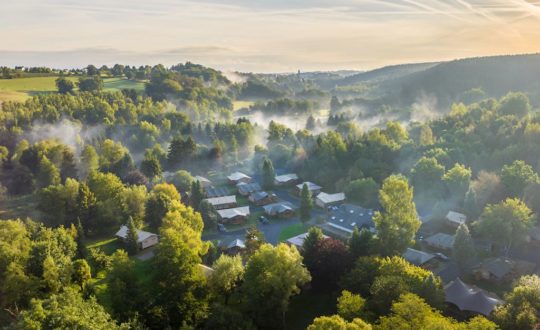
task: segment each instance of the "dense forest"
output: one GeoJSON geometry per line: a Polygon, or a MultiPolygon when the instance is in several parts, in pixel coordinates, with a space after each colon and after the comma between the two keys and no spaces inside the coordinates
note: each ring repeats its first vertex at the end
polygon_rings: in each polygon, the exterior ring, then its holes
{"type": "Polygon", "coordinates": [[[234,79],[221,71],[191,63],[135,67],[120,65],[63,70],[44,68],[1,68],[2,79],[9,80],[54,77],[57,91],[31,95],[27,100],[0,102],[0,325],[9,329],[536,329],[540,323],[539,231],[540,193],[540,119],[537,101],[539,55],[532,56],[485,58],[384,68],[374,72],[299,73],[278,75],[235,73],[234,79]],[[278,218],[259,204],[253,191],[243,194],[241,186],[259,184],[269,197],[298,205],[288,219],[278,218]],[[347,235],[336,235],[338,208],[352,205],[371,215],[368,227],[353,222],[347,235]],[[227,222],[227,209],[212,204],[215,191],[217,198],[235,195],[234,203],[252,210],[243,223],[227,222]],[[112,77],[144,84],[144,89],[105,90],[103,80],[112,77]],[[440,102],[420,119],[414,109],[420,92],[440,102]],[[458,299],[474,292],[474,302],[464,307],[450,298],[456,285],[467,287],[458,299]],[[345,205],[327,204],[308,183],[319,185],[325,195],[344,195],[345,205]],[[281,185],[278,176],[293,173],[301,179],[297,187],[281,185]],[[434,247],[428,237],[452,237],[448,247],[434,247]],[[432,260],[416,262],[409,253],[417,253],[432,260]],[[289,239],[305,233],[299,246],[289,239]],[[504,274],[493,268],[503,262],[504,274]],[[465,217],[454,222],[454,213],[465,217]],[[144,245],[154,238],[151,249],[144,245]]]}

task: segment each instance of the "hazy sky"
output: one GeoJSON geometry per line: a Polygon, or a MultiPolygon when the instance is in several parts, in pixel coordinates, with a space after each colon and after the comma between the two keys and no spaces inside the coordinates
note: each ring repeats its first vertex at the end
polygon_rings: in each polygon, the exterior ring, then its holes
{"type": "Polygon", "coordinates": [[[129,64],[172,64],[189,60],[222,69],[274,72],[302,70],[367,69],[390,64],[451,59],[487,55],[540,52],[540,0],[265,0],[84,0],[0,0],[0,65],[44,65],[58,67],[76,67],[92,63],[100,65],[119,62],[129,64]]]}

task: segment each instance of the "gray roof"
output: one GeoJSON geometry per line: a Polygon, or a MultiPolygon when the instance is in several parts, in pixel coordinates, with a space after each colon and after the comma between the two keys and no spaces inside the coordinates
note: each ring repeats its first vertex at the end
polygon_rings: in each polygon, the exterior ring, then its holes
{"type": "Polygon", "coordinates": [[[466,215],[453,211],[449,211],[446,216],[446,219],[451,222],[459,225],[465,223],[467,219],[466,215]]]}
{"type": "Polygon", "coordinates": [[[406,248],[408,249],[403,253],[402,257],[409,262],[417,266],[420,266],[428,262],[434,258],[435,258],[435,255],[422,251],[410,248],[406,248]]]}
{"type": "MultiPolygon", "coordinates": [[[[157,236],[157,234],[141,230],[137,230],[138,242],[139,243],[143,242],[143,241],[152,236],[157,236]]],[[[123,239],[127,239],[128,231],[128,227],[124,225],[120,227],[120,229],[116,232],[115,236],[123,239]]]]}
{"type": "Polygon", "coordinates": [[[514,266],[514,262],[508,258],[503,257],[495,258],[486,259],[476,267],[484,269],[497,278],[502,278],[508,274],[513,270],[514,266]]]}
{"type": "Polygon", "coordinates": [[[339,206],[334,210],[329,210],[327,221],[332,227],[351,233],[354,229],[356,227],[360,229],[362,228],[371,229],[375,227],[373,220],[372,220],[374,212],[370,209],[366,209],[352,204],[344,204],[339,206]]]}
{"type": "Polygon", "coordinates": [[[253,193],[252,192],[251,197],[255,202],[262,200],[268,197],[270,195],[267,192],[263,191],[258,191],[253,193]]]}
{"type": "Polygon", "coordinates": [[[248,194],[262,190],[261,186],[257,183],[245,183],[241,182],[243,183],[238,183],[236,186],[238,190],[241,194],[248,194]]]}
{"type": "Polygon", "coordinates": [[[470,286],[462,282],[459,277],[449,283],[444,287],[445,295],[445,301],[454,304],[461,310],[475,312],[486,316],[490,315],[496,305],[503,303],[501,300],[489,295],[483,290],[470,286]]]}
{"type": "Polygon", "coordinates": [[[226,196],[210,198],[205,199],[205,201],[209,202],[212,206],[228,204],[232,203],[236,203],[236,196],[234,195],[229,195],[231,196],[226,196]]]}
{"type": "Polygon", "coordinates": [[[250,210],[249,206],[242,206],[244,207],[239,207],[227,209],[218,210],[216,211],[222,219],[229,219],[234,218],[237,216],[249,216],[250,212],[250,210]]]}
{"type": "Polygon", "coordinates": [[[208,179],[204,177],[200,176],[195,176],[194,178],[195,180],[200,182],[201,183],[210,183],[212,182],[208,179]]]}
{"type": "Polygon", "coordinates": [[[279,175],[275,177],[275,181],[279,183],[286,183],[290,181],[293,181],[298,180],[298,176],[297,175],[293,173],[288,173],[290,174],[279,175]]]}
{"type": "Polygon", "coordinates": [[[437,233],[425,239],[425,242],[432,246],[439,248],[446,249],[450,249],[452,248],[454,243],[455,237],[454,235],[450,235],[443,233],[437,233]]]}
{"type": "Polygon", "coordinates": [[[208,187],[204,188],[204,189],[206,193],[209,198],[220,197],[229,195],[230,193],[229,189],[226,187],[218,187],[210,186],[212,187],[208,187]]]}
{"type": "Polygon", "coordinates": [[[227,244],[226,248],[229,249],[237,247],[240,248],[244,248],[246,247],[244,241],[240,239],[235,239],[228,244],[227,244]]]}
{"type": "Polygon", "coordinates": [[[309,191],[319,190],[323,188],[322,187],[314,183],[307,181],[300,184],[296,185],[297,188],[301,190],[302,189],[304,184],[307,184],[309,191]]]}
{"type": "Polygon", "coordinates": [[[251,179],[251,177],[243,173],[239,172],[236,172],[226,177],[230,180],[233,181],[237,181],[243,179],[251,179]]]}
{"type": "Polygon", "coordinates": [[[293,211],[296,209],[295,208],[291,203],[287,202],[278,202],[280,203],[275,203],[264,206],[263,207],[266,213],[271,215],[276,214],[280,214],[289,211],[293,211]]]}

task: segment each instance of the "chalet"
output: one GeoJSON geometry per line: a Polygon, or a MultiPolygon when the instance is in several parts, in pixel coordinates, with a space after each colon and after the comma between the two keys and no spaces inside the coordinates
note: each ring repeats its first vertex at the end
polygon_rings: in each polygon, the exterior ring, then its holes
{"type": "Polygon", "coordinates": [[[291,174],[286,174],[277,176],[275,177],[274,182],[276,186],[280,186],[291,185],[297,183],[299,179],[297,175],[293,173],[289,173],[291,174]]]}
{"type": "Polygon", "coordinates": [[[212,186],[212,182],[208,179],[204,177],[200,176],[195,176],[194,179],[200,183],[201,187],[205,188],[208,187],[212,186]]]}
{"type": "Polygon", "coordinates": [[[247,218],[250,214],[250,210],[249,206],[244,206],[242,207],[238,207],[234,208],[217,210],[221,223],[239,224],[246,222],[247,218]]]}
{"type": "Polygon", "coordinates": [[[445,297],[445,302],[454,305],[461,311],[470,312],[476,314],[481,314],[485,316],[489,316],[496,306],[504,302],[494,295],[476,287],[465,284],[459,277],[450,282],[444,287],[445,297]]]}
{"type": "Polygon", "coordinates": [[[248,196],[253,193],[257,192],[262,191],[262,190],[261,186],[257,183],[256,182],[252,183],[247,183],[241,182],[236,185],[236,186],[238,190],[238,193],[243,196],[248,196]]]}
{"type": "Polygon", "coordinates": [[[414,265],[419,266],[424,266],[424,267],[428,265],[433,261],[435,260],[435,255],[433,254],[418,250],[410,248],[406,248],[408,249],[403,253],[402,257],[407,261],[414,265]]]}
{"type": "Polygon", "coordinates": [[[246,249],[245,242],[241,239],[234,239],[230,241],[223,241],[218,244],[218,247],[225,253],[229,255],[236,255],[240,253],[246,249]]]}
{"type": "Polygon", "coordinates": [[[533,273],[537,265],[526,261],[518,260],[514,260],[504,257],[497,257],[495,258],[489,258],[483,261],[472,268],[472,273],[476,279],[489,281],[497,283],[509,282],[521,276],[533,273]]]}
{"type": "Polygon", "coordinates": [[[316,196],[317,195],[321,192],[322,188],[322,187],[317,185],[317,184],[310,182],[303,182],[303,183],[296,185],[296,192],[299,196],[300,195],[304,185],[305,183],[308,187],[308,190],[311,192],[312,196],[316,196]]]}
{"type": "Polygon", "coordinates": [[[293,216],[295,212],[295,208],[291,203],[287,202],[277,202],[279,203],[275,203],[263,206],[263,208],[266,214],[273,217],[288,217],[293,216]]]}
{"type": "Polygon", "coordinates": [[[230,184],[235,184],[235,185],[241,182],[248,183],[250,183],[252,180],[253,179],[249,176],[243,173],[239,172],[235,172],[228,176],[227,178],[230,184]]]}
{"type": "Polygon", "coordinates": [[[441,250],[451,250],[453,247],[455,237],[454,235],[450,235],[443,233],[437,233],[433,235],[428,237],[423,241],[427,244],[427,245],[433,248],[441,250]]]}
{"type": "Polygon", "coordinates": [[[258,206],[261,206],[266,205],[272,203],[276,201],[277,197],[274,193],[270,193],[262,191],[258,191],[260,192],[255,192],[249,195],[248,200],[258,206]]]}
{"type": "Polygon", "coordinates": [[[372,219],[374,214],[373,210],[364,208],[351,204],[343,204],[329,210],[326,223],[320,226],[324,232],[332,236],[342,239],[348,239],[354,230],[355,228],[362,229],[366,229],[374,233],[375,230],[375,225],[372,219]]]}
{"type": "Polygon", "coordinates": [[[316,204],[317,205],[322,208],[326,208],[330,206],[341,204],[345,202],[345,194],[343,193],[329,194],[322,192],[316,196],[315,202],[316,204]]]}
{"type": "MultiPolygon", "coordinates": [[[[291,246],[296,246],[299,250],[301,249],[303,245],[305,240],[309,233],[306,232],[306,233],[301,234],[293,237],[286,240],[286,244],[290,245],[291,246]]],[[[324,235],[323,234],[323,238],[328,238],[328,236],[324,235]]]]}
{"type": "Polygon", "coordinates": [[[234,195],[229,195],[231,196],[226,196],[203,199],[206,201],[211,204],[214,208],[214,209],[218,210],[230,208],[233,208],[237,206],[236,196],[234,195]]]}
{"type": "Polygon", "coordinates": [[[453,227],[457,228],[460,224],[465,224],[467,219],[466,215],[453,211],[449,211],[446,216],[445,219],[447,223],[448,224],[453,227]]]}
{"type": "MultiPolygon", "coordinates": [[[[138,239],[137,242],[140,249],[145,249],[154,245],[158,244],[159,239],[157,234],[152,233],[140,230],[137,230],[138,239]]],[[[128,227],[124,225],[116,232],[115,236],[126,244],[128,236],[128,227]]]]}

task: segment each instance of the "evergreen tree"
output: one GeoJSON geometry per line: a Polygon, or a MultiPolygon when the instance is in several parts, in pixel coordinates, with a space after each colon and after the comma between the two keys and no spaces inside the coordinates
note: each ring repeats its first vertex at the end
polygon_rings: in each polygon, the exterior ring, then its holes
{"type": "Polygon", "coordinates": [[[301,195],[300,208],[299,213],[300,211],[300,219],[304,224],[308,222],[311,218],[311,212],[313,205],[312,196],[307,184],[304,184],[302,188],[301,195]]]}
{"type": "Polygon", "coordinates": [[[84,245],[85,233],[80,219],[78,216],[77,220],[77,224],[76,226],[77,234],[76,238],[77,248],[77,254],[79,258],[83,259],[85,258],[87,253],[85,243],[84,245]]]}
{"type": "Polygon", "coordinates": [[[314,130],[316,128],[316,124],[315,119],[313,116],[314,115],[310,115],[307,120],[306,125],[306,129],[309,130],[314,130]]]}
{"type": "Polygon", "coordinates": [[[197,210],[199,210],[202,201],[204,197],[204,192],[200,183],[198,180],[194,180],[191,185],[191,190],[190,203],[193,208],[197,210]]]}
{"type": "Polygon", "coordinates": [[[60,173],[56,167],[48,158],[44,156],[39,163],[37,176],[36,179],[38,188],[43,188],[47,187],[51,185],[55,185],[60,184],[60,173]]]}
{"type": "Polygon", "coordinates": [[[263,161],[263,165],[262,168],[263,172],[262,174],[263,188],[266,189],[271,189],[274,185],[275,171],[272,162],[269,158],[265,157],[263,161]]]}
{"type": "Polygon", "coordinates": [[[153,155],[149,154],[148,153],[142,161],[140,167],[141,172],[147,177],[150,179],[152,179],[157,176],[161,175],[162,171],[161,168],[161,164],[160,164],[158,159],[153,155]]]}
{"type": "Polygon", "coordinates": [[[137,227],[136,227],[132,217],[129,217],[127,224],[127,244],[128,252],[133,255],[137,253],[139,249],[138,240],[138,231],[137,227]]]}
{"type": "Polygon", "coordinates": [[[461,268],[468,266],[475,258],[475,249],[474,244],[467,225],[462,223],[458,228],[456,232],[454,241],[453,246],[453,255],[456,261],[461,268]]]}
{"type": "Polygon", "coordinates": [[[354,261],[361,256],[367,256],[372,254],[372,252],[374,241],[373,234],[368,230],[364,228],[360,230],[356,227],[355,227],[351,236],[349,240],[349,248],[354,261]]]}

